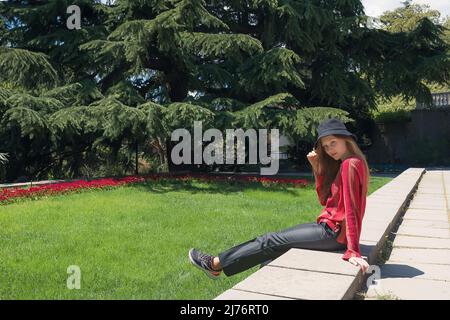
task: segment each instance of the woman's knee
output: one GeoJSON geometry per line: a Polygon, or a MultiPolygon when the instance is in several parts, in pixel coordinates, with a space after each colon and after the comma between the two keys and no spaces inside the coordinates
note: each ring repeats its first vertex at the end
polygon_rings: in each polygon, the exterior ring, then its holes
{"type": "Polygon", "coordinates": [[[277,232],[268,232],[268,233],[261,235],[256,238],[256,242],[259,244],[260,248],[264,251],[272,252],[273,251],[278,251],[282,250],[286,243],[280,236],[277,232]]]}

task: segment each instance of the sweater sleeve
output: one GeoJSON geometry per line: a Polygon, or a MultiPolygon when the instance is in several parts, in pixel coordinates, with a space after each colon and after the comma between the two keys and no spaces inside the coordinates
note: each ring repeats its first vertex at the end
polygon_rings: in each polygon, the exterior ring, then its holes
{"type": "Polygon", "coordinates": [[[363,214],[361,206],[361,175],[358,170],[361,165],[360,159],[355,159],[353,158],[343,162],[342,167],[342,172],[343,194],[345,213],[346,227],[347,249],[342,258],[347,261],[352,257],[361,257],[359,242],[361,232],[362,220],[362,216],[363,214]]]}
{"type": "Polygon", "coordinates": [[[324,195],[322,194],[321,193],[321,189],[323,182],[323,175],[320,175],[315,172],[314,173],[316,188],[316,190],[320,204],[323,206],[327,205],[326,204],[326,200],[324,195]]]}

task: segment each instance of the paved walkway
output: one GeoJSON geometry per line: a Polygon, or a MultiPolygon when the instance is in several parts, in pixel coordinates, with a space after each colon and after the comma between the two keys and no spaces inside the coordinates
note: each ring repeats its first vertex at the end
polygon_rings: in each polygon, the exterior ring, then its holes
{"type": "Polygon", "coordinates": [[[381,280],[378,281],[378,286],[374,285],[369,287],[366,299],[418,299],[422,300],[429,299],[450,299],[450,170],[433,170],[425,173],[397,231],[393,244],[393,249],[387,262],[380,267],[381,280]]]}

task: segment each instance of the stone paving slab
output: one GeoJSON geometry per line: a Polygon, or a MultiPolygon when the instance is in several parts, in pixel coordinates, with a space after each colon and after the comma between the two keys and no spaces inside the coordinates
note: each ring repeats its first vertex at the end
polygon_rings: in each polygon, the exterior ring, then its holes
{"type": "Polygon", "coordinates": [[[368,200],[372,198],[387,200],[403,200],[397,196],[400,194],[403,195],[409,194],[408,189],[409,188],[411,187],[407,181],[402,187],[398,186],[390,190],[386,189],[378,189],[370,194],[368,200]]]}
{"type": "Polygon", "coordinates": [[[430,189],[418,188],[417,191],[418,193],[425,194],[444,194],[444,190],[442,189],[430,189]]]}
{"type": "Polygon", "coordinates": [[[387,211],[384,209],[380,208],[380,209],[372,207],[368,210],[367,210],[364,216],[363,221],[373,220],[374,221],[384,222],[386,224],[384,225],[389,225],[397,214],[398,214],[398,208],[396,209],[391,209],[391,211],[387,211]]]}
{"type": "Polygon", "coordinates": [[[365,241],[372,241],[377,243],[382,239],[385,234],[387,234],[386,229],[387,231],[387,225],[381,226],[374,224],[373,221],[369,224],[369,223],[364,224],[363,222],[363,227],[361,233],[360,240],[365,241]]]}
{"type": "Polygon", "coordinates": [[[273,266],[310,271],[323,272],[347,275],[356,276],[360,269],[341,259],[344,252],[340,253],[299,249],[290,249],[289,251],[271,262],[266,266],[273,266]]]}
{"type": "Polygon", "coordinates": [[[271,295],[267,295],[251,292],[244,291],[240,290],[230,289],[215,298],[214,300],[294,300],[294,299],[283,297],[279,297],[271,295]]]}
{"type": "Polygon", "coordinates": [[[277,267],[265,266],[242,281],[233,287],[235,289],[290,298],[301,299],[325,300],[330,299],[344,299],[347,291],[353,284],[355,277],[351,276],[299,270],[277,267]]]}
{"type": "Polygon", "coordinates": [[[379,216],[371,215],[373,216],[364,217],[363,223],[369,223],[367,224],[376,223],[383,223],[387,226],[391,224],[392,224],[392,216],[391,219],[387,218],[388,217],[379,216]]]}
{"type": "Polygon", "coordinates": [[[393,262],[419,263],[438,264],[443,264],[450,265],[450,250],[434,249],[426,249],[412,248],[414,249],[406,248],[397,248],[392,251],[388,261],[393,262]]]}
{"type": "Polygon", "coordinates": [[[370,203],[374,202],[375,203],[393,203],[391,204],[403,203],[405,199],[401,199],[398,195],[394,196],[393,195],[381,194],[375,195],[371,194],[366,200],[367,201],[370,203]]]}
{"type": "Polygon", "coordinates": [[[449,220],[448,219],[446,216],[440,215],[430,215],[429,217],[425,218],[421,216],[413,215],[408,215],[404,217],[404,221],[410,220],[429,221],[445,223],[449,220]]]}
{"type": "Polygon", "coordinates": [[[409,210],[403,215],[403,220],[414,220],[444,222],[442,223],[448,222],[448,215],[443,212],[445,211],[438,211],[428,210],[424,212],[425,211],[415,211],[409,210]]]}
{"type": "Polygon", "coordinates": [[[446,300],[450,299],[450,282],[421,279],[399,278],[389,278],[380,280],[380,288],[376,290],[372,288],[368,291],[368,296],[375,296],[377,293],[381,295],[391,295],[401,300],[446,300]]]}
{"type": "Polygon", "coordinates": [[[389,225],[389,221],[371,221],[370,225],[369,223],[365,224],[363,222],[361,233],[367,232],[367,231],[375,229],[385,229],[382,231],[385,231],[387,226],[389,225]]]}
{"type": "MultiPolygon", "coordinates": [[[[445,199],[441,198],[429,198],[427,199],[423,196],[418,198],[413,198],[410,204],[416,204],[416,203],[434,206],[446,206],[445,199]]],[[[421,193],[420,195],[422,195],[421,193]]]]}
{"type": "Polygon", "coordinates": [[[446,205],[444,202],[440,203],[430,200],[429,202],[423,201],[413,201],[410,203],[409,208],[414,209],[412,208],[425,209],[437,209],[444,210],[446,209],[446,205]]]}
{"type": "Polygon", "coordinates": [[[364,213],[364,218],[370,217],[373,216],[377,217],[382,216],[391,219],[396,216],[401,207],[400,205],[393,205],[381,204],[379,203],[375,205],[366,205],[366,209],[364,213]]]}
{"type": "Polygon", "coordinates": [[[385,185],[382,190],[378,189],[370,194],[370,197],[382,197],[385,195],[404,194],[408,194],[408,183],[410,182],[405,182],[404,184],[392,186],[388,187],[385,185]]]}
{"type": "Polygon", "coordinates": [[[446,249],[450,250],[450,239],[419,237],[411,236],[397,235],[393,243],[394,248],[398,247],[415,248],[423,248],[446,249]]]}
{"type": "Polygon", "coordinates": [[[365,210],[364,219],[369,218],[384,218],[390,220],[396,216],[400,207],[398,206],[372,206],[365,210]],[[387,211],[387,210],[391,210],[392,211],[387,211]]]}
{"type": "Polygon", "coordinates": [[[380,229],[378,230],[371,230],[367,232],[366,232],[360,236],[360,240],[365,241],[367,241],[380,242],[383,237],[384,236],[385,236],[386,231],[380,229]]]}
{"type": "Polygon", "coordinates": [[[401,208],[401,204],[394,205],[390,204],[383,203],[377,202],[379,203],[367,203],[364,217],[367,217],[373,215],[384,215],[390,217],[394,217],[399,209],[401,208]]]}
{"type": "Polygon", "coordinates": [[[434,193],[432,194],[439,192],[437,193],[445,194],[444,186],[442,185],[442,181],[437,181],[427,186],[421,183],[418,187],[417,190],[420,191],[424,191],[424,193],[434,193]],[[437,184],[441,184],[441,186],[437,186],[437,184]]]}
{"type": "MultiPolygon", "coordinates": [[[[444,206],[446,205],[444,199],[434,198],[430,198],[426,199],[425,197],[422,197],[418,198],[413,198],[410,204],[417,204],[415,203],[421,204],[435,206],[444,206]]],[[[421,195],[423,195],[422,193],[421,195]]]]}
{"type": "Polygon", "coordinates": [[[440,174],[439,172],[436,176],[431,176],[433,175],[429,172],[431,171],[427,171],[427,177],[422,182],[421,180],[421,185],[418,187],[431,188],[441,188],[443,187],[442,182],[443,181],[441,172],[440,174]]]}
{"type": "Polygon", "coordinates": [[[421,200],[419,201],[426,200],[431,200],[444,201],[448,198],[443,194],[415,194],[413,200],[421,200]]]}
{"type": "Polygon", "coordinates": [[[407,181],[403,183],[390,186],[385,185],[381,188],[371,193],[369,197],[372,197],[383,196],[386,194],[394,194],[401,195],[405,194],[405,195],[409,193],[408,189],[412,186],[408,184],[415,184],[410,182],[413,180],[407,181]]]}
{"type": "Polygon", "coordinates": [[[442,221],[418,220],[420,219],[407,219],[402,221],[401,225],[407,227],[417,227],[433,229],[433,228],[444,229],[450,229],[450,225],[448,222],[442,221]]]}
{"type": "Polygon", "coordinates": [[[443,190],[444,188],[444,187],[442,183],[442,179],[436,179],[428,181],[426,180],[421,181],[421,183],[418,187],[417,189],[428,190],[443,190]]]}
{"type": "Polygon", "coordinates": [[[372,197],[374,198],[366,198],[366,209],[371,208],[378,208],[383,207],[392,208],[396,208],[397,210],[403,205],[404,201],[398,200],[388,200],[372,197]]]}
{"type": "Polygon", "coordinates": [[[431,171],[427,171],[427,175],[426,180],[425,178],[421,184],[421,185],[426,186],[436,187],[440,187],[440,185],[433,184],[437,182],[441,184],[442,182],[442,176],[441,172],[443,171],[438,172],[435,176],[431,171]]]}
{"type": "Polygon", "coordinates": [[[437,198],[435,199],[431,198],[425,199],[425,197],[421,197],[411,201],[411,203],[422,206],[427,204],[428,202],[433,209],[436,207],[441,207],[442,210],[446,210],[447,206],[447,202],[446,198],[437,198]]]}
{"type": "Polygon", "coordinates": [[[408,208],[405,214],[410,213],[419,213],[425,217],[425,219],[428,215],[439,214],[444,215],[447,213],[445,209],[439,209],[431,208],[433,209],[423,208],[408,208]]]}
{"type": "Polygon", "coordinates": [[[418,227],[410,227],[402,225],[401,225],[398,230],[396,234],[399,235],[406,235],[422,237],[437,238],[441,238],[450,239],[450,230],[448,229],[429,229],[418,227]]]}

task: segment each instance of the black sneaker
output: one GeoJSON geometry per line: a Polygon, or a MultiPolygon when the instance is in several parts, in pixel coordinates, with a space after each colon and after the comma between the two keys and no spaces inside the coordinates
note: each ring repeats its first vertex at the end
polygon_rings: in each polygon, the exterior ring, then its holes
{"type": "Polygon", "coordinates": [[[200,251],[193,248],[189,250],[189,259],[192,264],[206,273],[207,276],[213,279],[217,279],[220,275],[221,271],[215,270],[212,267],[213,256],[203,253],[200,251]]]}

